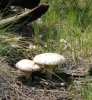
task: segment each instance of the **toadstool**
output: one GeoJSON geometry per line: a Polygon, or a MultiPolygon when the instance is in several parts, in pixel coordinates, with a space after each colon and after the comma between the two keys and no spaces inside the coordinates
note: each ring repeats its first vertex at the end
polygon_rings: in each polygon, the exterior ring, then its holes
{"type": "Polygon", "coordinates": [[[52,79],[52,75],[51,71],[53,71],[53,67],[56,65],[60,65],[64,63],[65,63],[66,60],[64,56],[54,53],[43,53],[41,54],[40,54],[34,57],[33,60],[36,64],[45,65],[43,66],[47,69],[46,72],[46,78],[48,79],[52,79]]]}
{"type": "Polygon", "coordinates": [[[18,61],[15,66],[16,68],[20,70],[25,74],[26,78],[27,81],[30,77],[31,78],[30,76],[32,72],[37,71],[38,71],[42,68],[40,67],[33,62],[33,61],[27,59],[23,59],[19,61],[18,61]]]}

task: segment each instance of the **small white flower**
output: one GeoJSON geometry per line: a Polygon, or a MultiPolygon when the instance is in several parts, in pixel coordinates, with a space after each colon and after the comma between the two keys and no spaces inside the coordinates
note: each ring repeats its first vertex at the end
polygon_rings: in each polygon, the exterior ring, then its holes
{"type": "Polygon", "coordinates": [[[36,49],[36,46],[31,44],[30,44],[28,48],[32,50],[32,49],[36,49]]]}
{"type": "Polygon", "coordinates": [[[62,43],[66,43],[68,42],[64,39],[60,39],[60,42],[62,43]]]}

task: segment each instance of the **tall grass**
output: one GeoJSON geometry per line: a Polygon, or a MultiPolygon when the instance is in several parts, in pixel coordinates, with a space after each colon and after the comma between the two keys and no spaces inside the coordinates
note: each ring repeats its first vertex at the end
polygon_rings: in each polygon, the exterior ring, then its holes
{"type": "MultiPolygon", "coordinates": [[[[43,30],[41,30],[41,33],[44,34],[45,34],[44,41],[47,45],[47,51],[45,48],[46,52],[57,52],[62,54],[62,48],[61,44],[59,40],[62,38],[66,39],[67,40],[71,43],[72,49],[74,49],[75,53],[77,52],[83,50],[81,51],[86,52],[86,55],[89,51],[89,49],[91,44],[90,39],[91,41],[91,33],[92,19],[91,17],[92,13],[91,0],[90,1],[78,0],[80,1],[70,0],[71,1],[65,0],[66,1],[62,0],[63,1],[57,0],[59,1],[54,0],[50,1],[48,0],[48,2],[50,5],[50,7],[47,13],[42,17],[43,25],[43,30]],[[54,43],[52,41],[53,39],[54,43]],[[55,44],[55,49],[54,47],[55,44]],[[78,48],[78,51],[77,50],[78,48]]],[[[38,32],[40,35],[40,31],[38,32]]],[[[44,3],[45,0],[43,0],[44,3]]]]}

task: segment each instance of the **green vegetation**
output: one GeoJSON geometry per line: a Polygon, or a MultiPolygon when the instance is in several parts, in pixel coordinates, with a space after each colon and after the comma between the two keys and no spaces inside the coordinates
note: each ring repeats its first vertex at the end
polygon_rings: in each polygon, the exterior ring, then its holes
{"type": "MultiPolygon", "coordinates": [[[[44,16],[43,14],[41,21],[43,21],[38,23],[35,21],[36,22],[32,22],[34,33],[32,36],[33,37],[27,37],[28,41],[27,42],[25,37],[21,37],[21,35],[17,36],[17,37],[15,40],[16,35],[11,34],[12,31],[17,29],[15,28],[17,27],[13,27],[14,29],[11,31],[10,29],[7,33],[7,27],[5,28],[0,27],[0,55],[5,57],[6,56],[11,52],[14,52],[16,56],[21,53],[18,53],[19,52],[23,52],[22,56],[20,57],[30,58],[30,56],[34,56],[35,54],[32,50],[32,54],[31,54],[24,49],[27,49],[29,45],[29,44],[32,40],[33,44],[35,44],[37,45],[41,52],[55,52],[63,55],[68,59],[66,60],[76,62],[81,59],[82,59],[89,63],[92,61],[92,20],[92,0],[52,0],[48,0],[49,5],[50,3],[50,7],[48,11],[44,16]],[[63,39],[67,41],[67,43],[60,42],[60,39],[63,39]],[[21,46],[17,49],[17,53],[16,51],[14,46],[21,46]],[[12,46],[11,44],[16,44],[12,46]],[[26,44],[28,45],[25,45],[26,44]]],[[[81,86],[80,90],[83,98],[81,99],[86,100],[92,100],[92,85],[89,80],[89,82],[86,83],[86,86],[81,86]]],[[[42,2],[47,1],[47,0],[42,0],[42,2]]],[[[19,27],[18,25],[17,28],[19,27]]],[[[75,97],[76,99],[76,94],[75,97]]]]}

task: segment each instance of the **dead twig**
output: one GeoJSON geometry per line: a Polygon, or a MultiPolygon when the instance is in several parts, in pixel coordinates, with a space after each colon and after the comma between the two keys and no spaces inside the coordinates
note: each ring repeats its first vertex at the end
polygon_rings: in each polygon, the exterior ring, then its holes
{"type": "Polygon", "coordinates": [[[40,85],[44,86],[45,85],[56,88],[57,87],[64,87],[67,86],[63,83],[56,83],[49,80],[47,80],[40,78],[36,76],[35,75],[35,79],[38,80],[40,85]]]}

